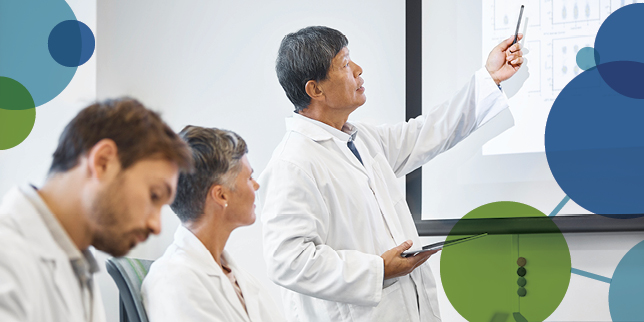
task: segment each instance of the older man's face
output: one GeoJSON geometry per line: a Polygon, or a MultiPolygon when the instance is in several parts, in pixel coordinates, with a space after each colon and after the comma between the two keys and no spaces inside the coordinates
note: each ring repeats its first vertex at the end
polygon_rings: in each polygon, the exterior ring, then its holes
{"type": "Polygon", "coordinates": [[[319,83],[320,86],[324,92],[326,104],[330,107],[341,109],[355,109],[365,103],[366,99],[365,92],[365,88],[362,86],[364,82],[360,76],[362,73],[362,68],[351,60],[349,56],[349,50],[345,46],[333,59],[327,78],[319,83]]]}

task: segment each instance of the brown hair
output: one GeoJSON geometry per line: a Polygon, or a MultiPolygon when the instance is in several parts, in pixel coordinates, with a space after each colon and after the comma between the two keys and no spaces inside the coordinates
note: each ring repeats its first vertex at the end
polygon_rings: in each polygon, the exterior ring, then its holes
{"type": "Polygon", "coordinates": [[[65,128],[60,137],[57,149],[53,155],[53,161],[48,173],[65,172],[75,167],[79,161],[79,157],[86,154],[97,143],[103,139],[110,139],[114,141],[117,147],[119,160],[123,170],[131,166],[140,160],[151,157],[156,155],[176,163],[182,171],[192,171],[192,158],[190,150],[186,143],[163,121],[158,114],[148,109],[135,99],[127,98],[120,98],[98,102],[83,109],[76,116],[65,128]]]}

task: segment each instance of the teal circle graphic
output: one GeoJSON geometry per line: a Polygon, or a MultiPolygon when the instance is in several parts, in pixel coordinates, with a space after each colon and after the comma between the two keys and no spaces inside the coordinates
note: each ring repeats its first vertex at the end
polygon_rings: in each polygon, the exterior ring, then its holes
{"type": "Polygon", "coordinates": [[[639,321],[644,321],[644,307],[642,304],[644,301],[644,275],[642,272],[644,269],[644,241],[634,246],[621,260],[615,270],[610,284],[609,295],[609,305],[611,317],[614,322],[639,321]]]}
{"type": "Polygon", "coordinates": [[[45,104],[61,93],[71,81],[78,67],[66,67],[55,61],[50,54],[48,47],[48,39],[53,28],[61,22],[67,20],[76,20],[76,16],[66,2],[62,0],[50,0],[46,1],[30,0],[22,0],[18,1],[0,1],[0,76],[11,78],[24,86],[32,96],[36,107],[45,104]]]}
{"type": "Polygon", "coordinates": [[[593,68],[600,63],[598,52],[594,48],[590,47],[584,47],[577,52],[576,58],[576,62],[580,69],[587,70],[593,68]]]}

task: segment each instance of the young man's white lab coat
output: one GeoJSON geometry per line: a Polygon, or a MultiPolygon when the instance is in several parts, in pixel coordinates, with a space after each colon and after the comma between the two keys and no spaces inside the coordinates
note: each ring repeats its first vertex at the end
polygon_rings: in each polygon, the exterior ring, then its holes
{"type": "Polygon", "coordinates": [[[150,322],[166,321],[171,322],[182,321],[237,322],[270,322],[285,321],[274,303],[271,296],[257,279],[238,267],[225,250],[223,256],[235,277],[241,290],[248,312],[245,311],[231,282],[213,258],[211,253],[192,232],[180,225],[175,234],[173,243],[166,251],[163,256],[152,264],[150,271],[144,280],[141,291],[145,308],[150,322]]]}
{"type": "MultiPolygon", "coordinates": [[[[55,241],[38,211],[19,188],[12,188],[3,199],[0,208],[0,322],[47,322],[54,321],[77,322],[86,322],[79,282],[70,263],[70,259],[55,241]]],[[[93,279],[92,322],[105,322],[105,315],[100,293],[95,279],[93,279]]]]}
{"type": "Polygon", "coordinates": [[[289,321],[440,321],[435,281],[428,263],[421,265],[408,276],[383,281],[384,263],[380,255],[409,239],[414,242],[413,250],[422,246],[398,179],[454,145],[507,106],[507,99],[482,68],[457,95],[428,114],[393,126],[375,126],[347,123],[344,130],[349,133],[358,130],[354,141],[364,165],[353,154],[346,145],[350,135],[299,115],[287,119],[287,132],[259,180],[261,186],[259,190],[264,236],[264,252],[269,277],[284,288],[285,311],[289,321]]]}

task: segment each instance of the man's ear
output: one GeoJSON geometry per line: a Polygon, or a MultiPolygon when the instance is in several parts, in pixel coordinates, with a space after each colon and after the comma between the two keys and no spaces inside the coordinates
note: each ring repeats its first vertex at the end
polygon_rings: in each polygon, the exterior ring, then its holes
{"type": "Polygon", "coordinates": [[[102,139],[94,145],[88,153],[87,159],[88,173],[89,177],[94,177],[99,180],[103,180],[104,178],[112,176],[120,172],[121,166],[118,156],[118,149],[114,141],[110,139],[102,139]]]}
{"type": "Polygon", "coordinates": [[[223,208],[227,207],[229,195],[228,196],[228,191],[223,185],[215,184],[210,188],[208,196],[210,198],[214,201],[214,203],[223,208]]]}
{"type": "Polygon", "coordinates": [[[310,80],[305,84],[305,89],[306,93],[310,96],[312,100],[320,100],[324,99],[325,95],[320,83],[314,80],[310,80]]]}

